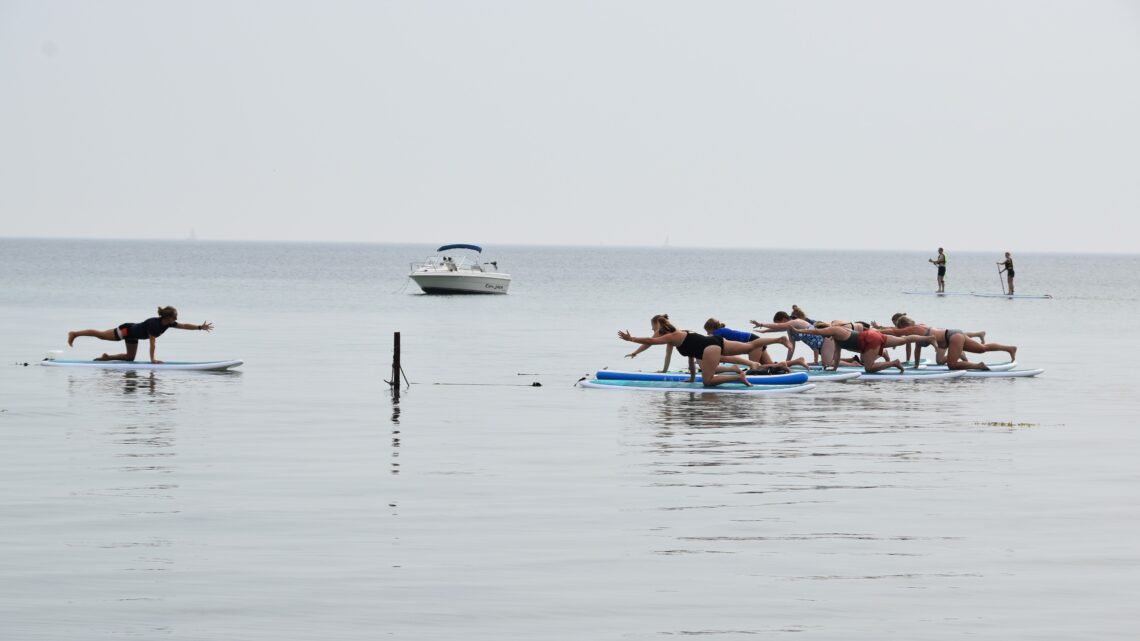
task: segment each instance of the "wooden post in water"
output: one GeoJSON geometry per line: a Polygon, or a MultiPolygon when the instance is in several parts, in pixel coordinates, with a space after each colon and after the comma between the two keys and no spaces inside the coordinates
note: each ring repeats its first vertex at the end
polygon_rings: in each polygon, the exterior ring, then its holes
{"type": "Polygon", "coordinates": [[[400,378],[402,370],[401,363],[401,345],[400,332],[394,332],[394,339],[393,358],[391,380],[388,381],[394,390],[399,390],[400,378]]]}

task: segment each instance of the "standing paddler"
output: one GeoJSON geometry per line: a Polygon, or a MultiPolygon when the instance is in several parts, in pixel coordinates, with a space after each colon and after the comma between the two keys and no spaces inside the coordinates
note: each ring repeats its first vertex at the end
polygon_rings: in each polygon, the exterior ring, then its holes
{"type": "Polygon", "coordinates": [[[938,293],[944,293],[945,289],[945,283],[944,281],[946,272],[947,258],[943,248],[939,247],[937,258],[927,260],[936,266],[937,266],[937,275],[938,293]]]}

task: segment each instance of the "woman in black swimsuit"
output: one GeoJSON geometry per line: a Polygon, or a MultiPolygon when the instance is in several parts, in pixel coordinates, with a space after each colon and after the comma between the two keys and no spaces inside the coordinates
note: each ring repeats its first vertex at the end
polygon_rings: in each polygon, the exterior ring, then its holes
{"type": "Polygon", "coordinates": [[[696,374],[695,360],[700,359],[703,386],[710,387],[729,382],[740,382],[747,386],[751,386],[744,371],[737,367],[722,367],[720,364],[724,356],[739,356],[748,354],[755,346],[751,343],[743,343],[693,332],[677,330],[665,316],[659,315],[651,320],[654,330],[654,335],[650,337],[634,337],[627,331],[618,331],[618,336],[623,340],[638,343],[643,346],[664,345],[675,348],[683,355],[689,358],[690,382],[694,382],[696,374]],[[720,373],[732,371],[735,373],[720,373]]]}
{"type": "Polygon", "coordinates": [[[1007,275],[1008,291],[1009,296],[1014,294],[1014,264],[1010,252],[1005,252],[1005,260],[997,262],[996,264],[1003,267],[999,270],[999,274],[1004,271],[1007,275]]]}
{"type": "MultiPolygon", "coordinates": [[[[722,356],[721,362],[740,365],[755,374],[762,373],[772,363],[772,359],[766,352],[765,346],[773,344],[782,344],[788,348],[790,340],[783,338],[767,338],[755,336],[748,343],[752,350],[764,354],[760,360],[751,360],[752,353],[742,355],[722,356]]],[[[658,332],[659,325],[663,323],[673,327],[667,314],[658,314],[651,318],[651,326],[655,336],[658,332]]],[[[674,348],[672,344],[667,344],[664,362],[661,373],[668,372],[674,348]]],[[[651,344],[643,344],[625,357],[634,358],[651,347],[651,344]]],[[[729,367],[724,367],[719,371],[735,371],[729,367]]],[[[676,331],[675,328],[669,331],[676,331]]],[[[768,373],[772,373],[769,369],[768,373]]]]}
{"type": "Polygon", "coordinates": [[[197,325],[177,322],[177,310],[172,306],[158,308],[158,315],[140,323],[124,323],[112,329],[106,330],[91,329],[68,332],[68,345],[73,346],[74,338],[86,336],[93,337],[108,341],[125,341],[127,352],[120,354],[103,354],[94,360],[101,361],[119,360],[128,361],[135,361],[139,339],[149,339],[151,363],[163,363],[155,358],[156,339],[171,327],[187,330],[211,331],[213,327],[212,323],[207,322],[197,325]]]}

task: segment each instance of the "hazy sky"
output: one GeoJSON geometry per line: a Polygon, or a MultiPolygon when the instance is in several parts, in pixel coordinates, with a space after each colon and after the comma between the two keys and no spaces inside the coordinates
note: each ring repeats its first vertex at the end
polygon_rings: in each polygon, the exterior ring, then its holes
{"type": "Polygon", "coordinates": [[[681,2],[422,1],[386,2],[0,1],[0,236],[167,238],[237,239],[655,245],[723,246],[1051,251],[1140,251],[1140,3],[1099,1],[681,2]]]}

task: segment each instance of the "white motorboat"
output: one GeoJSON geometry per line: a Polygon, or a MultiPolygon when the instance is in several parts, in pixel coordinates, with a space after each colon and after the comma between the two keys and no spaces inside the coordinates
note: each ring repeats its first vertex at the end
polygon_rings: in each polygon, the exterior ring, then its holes
{"type": "Polygon", "coordinates": [[[421,262],[412,264],[409,276],[426,294],[503,294],[507,293],[511,280],[510,274],[500,272],[496,261],[481,262],[482,247],[469,244],[450,244],[439,247],[436,254],[421,262]]]}

